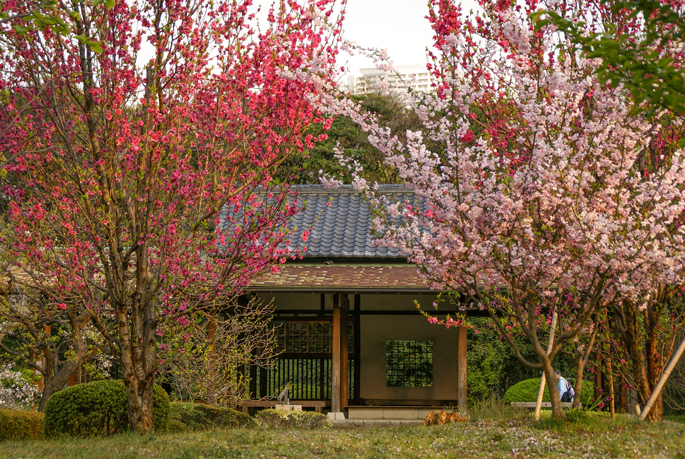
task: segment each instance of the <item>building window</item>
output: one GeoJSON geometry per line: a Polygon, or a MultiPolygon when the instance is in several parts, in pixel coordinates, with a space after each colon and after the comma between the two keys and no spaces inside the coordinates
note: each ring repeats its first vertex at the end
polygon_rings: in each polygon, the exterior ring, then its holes
{"type": "Polygon", "coordinates": [[[387,387],[433,387],[433,341],[427,341],[391,340],[386,342],[386,381],[387,387]]]}
{"type": "MultiPolygon", "coordinates": [[[[295,354],[330,353],[332,350],[332,323],[319,321],[303,322],[272,321],[271,325],[274,329],[277,345],[276,350],[286,354],[297,353],[295,354]]],[[[348,335],[347,339],[348,347],[348,353],[353,353],[353,328],[352,324],[348,324],[348,335]]]]}

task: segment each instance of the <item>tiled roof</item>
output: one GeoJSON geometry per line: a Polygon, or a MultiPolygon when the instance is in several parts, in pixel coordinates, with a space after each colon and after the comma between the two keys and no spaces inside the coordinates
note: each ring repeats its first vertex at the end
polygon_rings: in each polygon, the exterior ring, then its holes
{"type": "MultiPolygon", "coordinates": [[[[326,258],[406,258],[403,254],[396,249],[378,245],[377,240],[371,233],[371,215],[368,205],[363,196],[350,185],[344,185],[334,188],[327,188],[320,185],[300,185],[291,187],[290,203],[296,200],[299,207],[306,203],[306,208],[292,217],[287,224],[290,243],[287,248],[292,252],[298,250],[307,258],[317,257],[326,258]],[[307,242],[302,241],[303,231],[310,231],[307,242]],[[301,251],[306,245],[306,252],[301,251]]],[[[392,201],[415,201],[415,194],[405,187],[396,185],[384,185],[380,187],[380,192],[392,201]]]]}
{"type": "Polygon", "coordinates": [[[346,265],[292,264],[285,263],[278,273],[267,273],[250,283],[250,291],[302,291],[311,292],[315,291],[358,292],[368,291],[379,292],[385,291],[400,292],[431,292],[426,282],[421,276],[417,267],[409,264],[401,265],[364,264],[346,265]]]}

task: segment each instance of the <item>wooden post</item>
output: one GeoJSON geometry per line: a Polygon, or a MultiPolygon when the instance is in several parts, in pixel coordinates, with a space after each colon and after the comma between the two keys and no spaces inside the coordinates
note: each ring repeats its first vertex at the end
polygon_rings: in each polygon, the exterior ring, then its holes
{"type": "Polygon", "coordinates": [[[341,380],[340,387],[340,404],[341,410],[347,407],[349,402],[348,371],[348,325],[349,297],[345,294],[340,294],[340,301],[340,358],[341,362],[340,369],[341,380]]]}
{"type": "MultiPolygon", "coordinates": [[[[544,394],[544,390],[546,383],[546,375],[543,370],[541,382],[537,398],[535,412],[535,420],[539,419],[540,415],[541,406],[542,400],[544,394]]],[[[550,354],[553,346],[557,319],[557,313],[554,309],[550,329],[550,333],[548,341],[547,354],[548,355],[550,354]]]]}
{"type": "Polygon", "coordinates": [[[466,402],[467,398],[467,330],[466,326],[458,326],[457,361],[457,398],[458,406],[461,412],[465,412],[467,406],[466,402]]]}
{"type": "Polygon", "coordinates": [[[611,398],[610,403],[610,407],[611,417],[613,421],[615,418],[615,400],[614,383],[611,362],[611,360],[608,360],[607,365],[608,365],[609,387],[610,396],[611,398]]]}
{"type": "Polygon", "coordinates": [[[354,300],[354,326],[353,330],[354,350],[354,400],[360,400],[361,396],[360,388],[361,380],[361,339],[360,332],[361,312],[360,310],[361,306],[360,295],[355,293],[354,300]]]}
{"type": "Polygon", "coordinates": [[[341,325],[341,312],[339,294],[333,293],[333,310],[332,333],[332,381],[331,412],[340,412],[342,407],[340,406],[341,396],[341,339],[340,335],[341,325]]]}

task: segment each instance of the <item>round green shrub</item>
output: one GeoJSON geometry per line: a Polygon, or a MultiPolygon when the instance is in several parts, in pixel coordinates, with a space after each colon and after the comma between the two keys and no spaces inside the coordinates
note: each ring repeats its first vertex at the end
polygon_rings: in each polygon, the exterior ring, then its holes
{"type": "MultiPolygon", "coordinates": [[[[518,402],[535,402],[537,399],[541,378],[533,378],[519,382],[508,389],[505,394],[503,400],[505,403],[518,402]]],[[[583,380],[581,395],[581,404],[586,405],[591,404],[594,398],[594,387],[593,383],[587,380],[583,380]]],[[[549,402],[550,400],[548,388],[546,384],[543,396],[543,401],[549,402]]]]}
{"type": "MultiPolygon", "coordinates": [[[[45,436],[49,438],[65,436],[76,437],[105,436],[128,431],[128,400],[123,380],[104,380],[68,387],[54,394],[48,402],[45,412],[45,436]]],[[[153,388],[153,419],[155,431],[166,431],[169,414],[169,399],[167,393],[156,384],[153,388]]]]}
{"type": "Polygon", "coordinates": [[[40,412],[19,410],[0,409],[0,441],[7,440],[36,440],[43,439],[44,423],[44,414],[40,412]]]}
{"type": "Polygon", "coordinates": [[[257,413],[256,417],[259,425],[265,427],[303,428],[307,429],[322,428],[328,428],[333,426],[328,417],[319,413],[308,411],[290,411],[270,409],[265,409],[257,413]]]}
{"type": "Polygon", "coordinates": [[[169,430],[174,432],[213,428],[233,428],[250,426],[253,422],[249,415],[230,408],[217,407],[213,405],[176,402],[170,404],[169,426],[169,430]]]}
{"type": "Polygon", "coordinates": [[[188,426],[182,422],[175,419],[169,419],[167,429],[168,432],[172,433],[176,433],[185,432],[193,430],[188,426]]]}

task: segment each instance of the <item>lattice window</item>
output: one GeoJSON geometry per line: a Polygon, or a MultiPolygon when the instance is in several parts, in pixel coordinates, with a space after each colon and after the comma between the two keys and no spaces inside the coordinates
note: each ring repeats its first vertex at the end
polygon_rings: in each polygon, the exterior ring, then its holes
{"type": "MultiPolygon", "coordinates": [[[[278,346],[278,350],[287,353],[329,353],[332,349],[332,327],[330,322],[287,322],[273,321],[272,323],[275,329],[278,346]]],[[[353,328],[351,323],[348,327],[348,352],[352,353],[353,347],[353,328]]]]}
{"type": "Polygon", "coordinates": [[[433,387],[433,341],[427,341],[391,340],[386,342],[386,383],[388,387],[433,387]]]}

